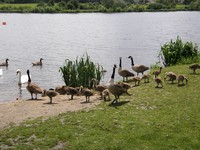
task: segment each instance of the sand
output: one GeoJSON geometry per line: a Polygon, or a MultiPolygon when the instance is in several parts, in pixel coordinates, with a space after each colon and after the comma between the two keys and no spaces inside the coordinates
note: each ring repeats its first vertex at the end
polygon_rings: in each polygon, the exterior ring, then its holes
{"type": "Polygon", "coordinates": [[[102,100],[98,100],[98,95],[91,96],[89,104],[85,102],[85,97],[83,96],[74,96],[74,100],[69,100],[70,97],[67,95],[59,95],[53,98],[53,103],[49,105],[49,98],[47,97],[37,97],[40,99],[36,100],[18,100],[10,102],[1,102],[0,105],[0,129],[2,129],[10,126],[11,125],[18,125],[22,122],[28,119],[34,119],[39,117],[43,117],[48,118],[48,117],[58,115],[58,114],[70,111],[76,111],[84,109],[89,109],[94,107],[98,105],[101,101],[102,100]]]}

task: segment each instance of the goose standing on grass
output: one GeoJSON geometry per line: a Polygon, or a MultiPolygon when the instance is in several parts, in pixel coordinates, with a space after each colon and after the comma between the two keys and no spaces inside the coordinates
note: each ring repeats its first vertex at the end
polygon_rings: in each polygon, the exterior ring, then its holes
{"type": "Polygon", "coordinates": [[[159,70],[154,71],[153,74],[155,77],[155,78],[158,77],[158,76],[161,72],[162,71],[162,67],[160,67],[159,70]]]}
{"type": "Polygon", "coordinates": [[[154,79],[157,85],[156,88],[160,87],[158,86],[161,85],[161,89],[163,87],[163,83],[161,78],[157,77],[154,79]]]}
{"type": "Polygon", "coordinates": [[[47,96],[48,96],[50,100],[50,102],[48,103],[52,104],[52,98],[58,95],[58,93],[52,88],[51,87],[48,91],[44,90],[44,94],[42,95],[47,96]]]}
{"type": "Polygon", "coordinates": [[[0,69],[0,76],[4,75],[3,74],[3,69],[0,69]]]}
{"type": "Polygon", "coordinates": [[[137,71],[137,75],[138,77],[139,73],[142,73],[142,75],[145,71],[149,70],[149,67],[143,65],[137,64],[135,66],[133,59],[133,57],[131,56],[127,57],[131,59],[131,64],[132,68],[136,73],[137,71]]]}
{"type": "Polygon", "coordinates": [[[34,62],[32,63],[34,67],[35,66],[42,66],[43,64],[42,60],[44,59],[42,58],[41,57],[39,62],[34,62]]]}
{"type": "Polygon", "coordinates": [[[125,93],[130,96],[132,94],[127,93],[127,90],[122,87],[122,85],[115,83],[114,84],[115,69],[117,68],[116,65],[114,65],[112,74],[110,79],[108,83],[108,91],[111,93],[115,96],[115,98],[112,102],[111,104],[117,103],[118,102],[117,100],[119,99],[120,95],[123,95],[121,94],[125,93]]]}
{"type": "Polygon", "coordinates": [[[149,81],[150,75],[148,74],[144,74],[141,78],[141,80],[144,80],[144,83],[149,83],[149,81]]]}
{"type": "Polygon", "coordinates": [[[31,83],[30,72],[31,71],[27,70],[28,80],[28,85],[26,87],[29,92],[31,95],[31,99],[33,99],[33,94],[35,94],[36,95],[35,99],[37,99],[37,93],[38,94],[43,94],[43,89],[38,86],[37,84],[31,83]]]}
{"type": "Polygon", "coordinates": [[[122,69],[122,57],[119,57],[119,64],[118,73],[122,78],[123,76],[123,81],[124,83],[126,77],[126,81],[128,81],[128,77],[132,77],[136,75],[135,74],[125,69],[122,69]]]}
{"type": "Polygon", "coordinates": [[[25,75],[21,75],[21,70],[19,68],[16,72],[16,76],[17,75],[19,74],[19,78],[18,85],[21,85],[28,82],[28,75],[27,74],[25,75]]]}
{"type": "Polygon", "coordinates": [[[1,63],[0,62],[0,66],[8,66],[8,63],[9,59],[6,59],[6,61],[1,63]]]}
{"type": "Polygon", "coordinates": [[[189,69],[193,70],[193,74],[196,74],[196,69],[200,69],[200,65],[198,64],[193,64],[189,66],[189,69]]]}
{"type": "Polygon", "coordinates": [[[186,76],[182,75],[178,75],[177,79],[178,81],[178,86],[180,86],[180,82],[182,82],[182,85],[184,85],[184,81],[185,79],[187,85],[188,80],[186,76]]]}
{"type": "Polygon", "coordinates": [[[166,74],[164,78],[165,81],[168,77],[170,82],[171,80],[171,84],[173,84],[173,82],[177,79],[177,75],[173,72],[170,72],[166,73],[166,74]]]}

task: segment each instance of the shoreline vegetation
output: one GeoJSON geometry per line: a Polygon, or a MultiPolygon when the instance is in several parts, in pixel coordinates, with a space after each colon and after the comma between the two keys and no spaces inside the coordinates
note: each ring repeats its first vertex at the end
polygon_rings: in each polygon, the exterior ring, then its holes
{"type": "Polygon", "coordinates": [[[86,1],[82,0],[80,3],[78,0],[66,0],[58,1],[50,0],[37,2],[37,0],[36,0],[34,4],[33,1],[28,1],[31,3],[25,3],[22,1],[11,0],[7,0],[7,1],[0,2],[0,13],[82,13],[87,12],[85,13],[94,12],[108,13],[121,12],[153,12],[174,11],[199,11],[200,9],[200,0],[195,0],[189,3],[189,2],[182,1],[182,3],[177,3],[173,1],[173,3],[169,0],[162,1],[156,0],[158,1],[152,1],[138,2],[123,0],[93,0],[92,2],[85,0],[86,1]]]}

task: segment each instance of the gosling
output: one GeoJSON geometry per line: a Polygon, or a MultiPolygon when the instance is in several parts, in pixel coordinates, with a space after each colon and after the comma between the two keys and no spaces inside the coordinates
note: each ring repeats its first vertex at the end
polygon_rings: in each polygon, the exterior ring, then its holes
{"type": "Polygon", "coordinates": [[[163,87],[163,83],[161,78],[157,77],[154,79],[157,85],[156,88],[160,87],[158,86],[161,85],[161,89],[163,87]]]}
{"type": "Polygon", "coordinates": [[[186,83],[185,84],[187,84],[188,80],[186,76],[182,75],[179,75],[177,78],[178,82],[178,86],[182,85],[180,83],[181,81],[183,86],[184,85],[184,79],[186,83]]]}
{"type": "Polygon", "coordinates": [[[177,75],[176,74],[172,72],[168,72],[168,74],[167,72],[164,78],[165,81],[168,77],[169,78],[169,82],[170,80],[172,85],[177,78],[177,75]]]}

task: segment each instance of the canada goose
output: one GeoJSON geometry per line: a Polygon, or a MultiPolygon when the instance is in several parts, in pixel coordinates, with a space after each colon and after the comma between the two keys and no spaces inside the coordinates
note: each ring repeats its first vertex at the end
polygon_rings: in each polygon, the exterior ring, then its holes
{"type": "Polygon", "coordinates": [[[17,76],[19,73],[19,78],[18,85],[21,85],[28,82],[28,75],[27,74],[25,75],[21,75],[21,70],[19,69],[17,69],[16,74],[17,76]]]}
{"type": "Polygon", "coordinates": [[[141,79],[140,77],[136,76],[132,78],[131,77],[130,82],[134,82],[135,84],[135,86],[139,86],[141,79]]]}
{"type": "Polygon", "coordinates": [[[150,75],[148,74],[144,74],[141,78],[141,80],[144,80],[144,83],[148,83],[149,81],[150,75]]]}
{"type": "Polygon", "coordinates": [[[71,95],[71,100],[73,100],[73,96],[78,94],[79,92],[76,88],[67,86],[65,88],[66,93],[70,95],[71,95]]]}
{"type": "Polygon", "coordinates": [[[189,66],[189,69],[193,70],[193,74],[196,74],[196,69],[200,69],[200,65],[198,64],[193,64],[189,66]]]}
{"type": "Polygon", "coordinates": [[[171,72],[167,72],[164,78],[165,81],[168,77],[169,78],[169,82],[170,80],[172,85],[175,80],[176,80],[177,76],[175,73],[171,72]]]}
{"type": "Polygon", "coordinates": [[[1,63],[0,62],[0,66],[8,66],[8,63],[9,59],[6,59],[6,61],[1,63]]]}
{"type": "Polygon", "coordinates": [[[161,73],[162,69],[162,67],[160,67],[160,69],[153,72],[153,74],[155,77],[155,78],[161,73]]]}
{"type": "Polygon", "coordinates": [[[39,62],[34,62],[32,63],[34,67],[35,66],[42,66],[43,62],[42,64],[43,57],[42,59],[41,57],[39,62]]]}
{"type": "Polygon", "coordinates": [[[128,81],[128,77],[136,76],[135,75],[135,74],[125,69],[122,69],[122,57],[119,58],[119,63],[118,74],[123,77],[123,81],[124,83],[126,77],[126,81],[128,81]]]}
{"type": "Polygon", "coordinates": [[[3,70],[1,68],[0,70],[0,76],[4,75],[3,74],[3,70]]]}
{"type": "Polygon", "coordinates": [[[137,71],[137,77],[139,73],[140,73],[144,74],[142,73],[149,69],[149,67],[142,65],[136,64],[135,66],[133,59],[133,57],[131,56],[127,57],[131,59],[132,70],[133,69],[136,73],[137,71]]]}
{"type": "Polygon", "coordinates": [[[185,79],[187,85],[188,80],[186,76],[182,75],[178,75],[177,79],[178,81],[178,85],[179,87],[181,81],[183,86],[184,85],[184,81],[185,79]]]}
{"type": "Polygon", "coordinates": [[[43,94],[43,89],[38,86],[37,84],[31,83],[30,73],[28,69],[27,71],[28,79],[28,85],[26,87],[29,92],[31,95],[31,99],[33,99],[33,94],[35,94],[36,95],[35,99],[37,99],[37,93],[38,94],[43,94]]]}
{"type": "Polygon", "coordinates": [[[111,104],[119,102],[116,100],[120,98],[118,97],[123,94],[124,93],[125,93],[130,96],[130,95],[127,91],[127,90],[122,87],[122,85],[115,83],[114,84],[114,79],[115,73],[116,65],[114,65],[112,74],[110,79],[108,83],[108,91],[114,95],[115,97],[115,99],[113,100],[111,104]]]}
{"type": "Polygon", "coordinates": [[[97,91],[97,93],[98,91],[101,97],[99,98],[102,99],[103,98],[102,93],[106,88],[107,90],[107,86],[105,85],[97,85],[97,79],[93,78],[92,81],[93,85],[93,89],[97,91]]]}
{"type": "Polygon", "coordinates": [[[52,104],[52,97],[54,97],[58,95],[58,94],[55,90],[51,88],[52,89],[47,90],[49,91],[44,90],[44,95],[49,97],[50,101],[49,103],[52,104]]]}
{"type": "Polygon", "coordinates": [[[110,99],[110,91],[109,93],[108,89],[106,89],[102,92],[102,96],[104,100],[105,102],[106,100],[106,98],[107,96],[109,101],[110,99]]]}
{"type": "Polygon", "coordinates": [[[154,79],[157,84],[156,88],[160,87],[158,86],[161,85],[161,89],[163,87],[163,83],[161,78],[157,77],[154,79]]]}
{"type": "Polygon", "coordinates": [[[65,95],[66,93],[66,89],[65,91],[66,86],[57,86],[55,89],[56,92],[62,95],[65,95]]]}
{"type": "Polygon", "coordinates": [[[86,97],[86,102],[90,102],[90,96],[94,95],[93,94],[93,92],[87,88],[84,88],[84,90],[82,85],[80,88],[81,93],[86,97]]]}

